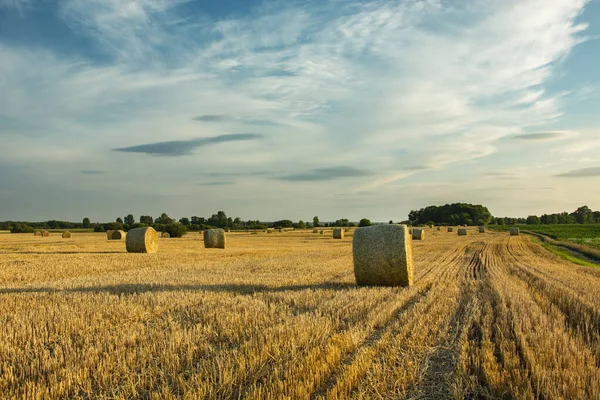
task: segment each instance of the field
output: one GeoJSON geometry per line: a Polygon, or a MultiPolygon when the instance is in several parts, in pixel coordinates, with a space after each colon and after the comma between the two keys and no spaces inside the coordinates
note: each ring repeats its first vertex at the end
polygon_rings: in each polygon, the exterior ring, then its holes
{"type": "MultiPolygon", "coordinates": [[[[585,245],[600,250],[600,224],[566,224],[564,225],[520,225],[520,229],[541,233],[559,241],[565,241],[585,245]]],[[[508,230],[511,226],[504,226],[503,229],[508,230]]]]}
{"type": "Polygon", "coordinates": [[[124,242],[107,241],[103,234],[74,234],[72,239],[61,239],[58,233],[44,239],[28,235],[0,235],[0,392],[4,398],[56,399],[61,398],[244,399],[449,398],[600,399],[600,269],[570,264],[524,236],[510,237],[504,232],[478,233],[471,227],[468,237],[427,229],[425,241],[414,241],[415,283],[411,288],[355,287],[352,267],[351,236],[342,240],[307,232],[229,234],[227,250],[203,249],[201,234],[191,233],[180,239],[161,239],[159,254],[126,254],[124,242]]]}

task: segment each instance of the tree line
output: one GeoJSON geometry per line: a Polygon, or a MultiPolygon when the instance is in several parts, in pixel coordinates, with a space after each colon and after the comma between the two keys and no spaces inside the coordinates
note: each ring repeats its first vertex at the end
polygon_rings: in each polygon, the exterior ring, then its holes
{"type": "Polygon", "coordinates": [[[314,217],[312,223],[301,221],[295,222],[287,219],[271,222],[264,222],[257,220],[242,221],[240,217],[231,218],[223,211],[219,211],[208,218],[195,216],[189,217],[183,217],[178,220],[170,217],[166,212],[155,218],[148,215],[141,215],[137,221],[132,213],[122,217],[117,217],[114,222],[91,222],[89,218],[83,218],[81,223],[54,220],[41,222],[6,221],[0,223],[0,230],[9,230],[14,233],[31,233],[43,229],[61,230],[78,229],[92,229],[96,232],[105,232],[109,230],[128,230],[141,227],[152,227],[158,231],[169,233],[171,237],[180,237],[188,231],[200,231],[213,228],[262,230],[272,228],[289,228],[302,229],[320,227],[338,226],[342,227],[365,226],[371,225],[370,220],[364,218],[357,224],[346,219],[339,219],[331,223],[321,223],[318,216],[314,217]]]}

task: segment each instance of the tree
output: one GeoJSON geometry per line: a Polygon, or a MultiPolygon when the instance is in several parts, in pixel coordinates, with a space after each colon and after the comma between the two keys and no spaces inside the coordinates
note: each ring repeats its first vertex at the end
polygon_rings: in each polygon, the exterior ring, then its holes
{"type": "Polygon", "coordinates": [[[306,227],[305,223],[303,222],[305,221],[300,220],[296,226],[299,229],[305,229],[306,227]]]}
{"type": "Polygon", "coordinates": [[[162,224],[164,225],[169,224],[174,222],[174,220],[167,215],[169,214],[163,213],[162,213],[160,217],[156,218],[155,223],[158,224],[162,224]]]}
{"type": "Polygon", "coordinates": [[[162,231],[165,232],[169,233],[170,237],[174,238],[177,237],[181,237],[185,234],[187,230],[186,226],[180,223],[174,222],[171,223],[164,226],[163,225],[162,231]]]}
{"type": "Polygon", "coordinates": [[[240,226],[242,223],[241,219],[239,218],[241,217],[236,217],[233,221],[234,226],[240,226]]]}
{"type": "Polygon", "coordinates": [[[393,224],[393,220],[391,220],[390,219],[389,224],[393,224]]]}
{"type": "Polygon", "coordinates": [[[526,222],[529,225],[537,225],[541,224],[541,220],[538,216],[530,215],[532,216],[528,216],[526,222]]]}
{"type": "Polygon", "coordinates": [[[359,221],[359,227],[362,227],[371,226],[371,221],[369,219],[365,218],[364,218],[359,221]]]}
{"type": "Polygon", "coordinates": [[[116,223],[121,224],[123,224],[123,218],[122,220],[119,216],[116,220],[116,223]]]}
{"type": "Polygon", "coordinates": [[[574,217],[574,218],[576,222],[577,223],[581,224],[592,223],[594,218],[593,213],[593,211],[587,206],[583,206],[578,208],[575,212],[570,215],[574,217]]]}
{"type": "Polygon", "coordinates": [[[190,221],[189,218],[185,217],[181,217],[183,218],[180,218],[179,223],[180,223],[185,226],[189,226],[190,225],[190,221]]]}
{"type": "Polygon", "coordinates": [[[86,217],[84,219],[83,217],[82,226],[84,228],[89,228],[90,226],[90,219],[86,217]]]}
{"type": "Polygon", "coordinates": [[[134,216],[132,214],[128,214],[124,219],[124,223],[128,225],[133,225],[135,222],[134,216]]]}
{"type": "Polygon", "coordinates": [[[153,217],[149,216],[140,216],[140,223],[145,224],[143,225],[148,225],[148,226],[153,224],[153,217]]]}
{"type": "Polygon", "coordinates": [[[319,217],[317,216],[316,215],[313,219],[313,226],[315,227],[319,227],[320,225],[319,217]]]}

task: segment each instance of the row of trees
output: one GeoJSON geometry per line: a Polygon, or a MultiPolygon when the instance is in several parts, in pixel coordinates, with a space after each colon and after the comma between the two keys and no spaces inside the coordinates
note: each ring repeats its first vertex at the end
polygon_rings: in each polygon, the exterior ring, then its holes
{"type": "MultiPolygon", "coordinates": [[[[333,223],[320,223],[318,216],[314,217],[312,223],[302,221],[294,222],[288,219],[272,222],[262,222],[258,220],[243,221],[238,217],[232,218],[227,216],[224,211],[219,211],[208,218],[195,216],[189,217],[183,217],[178,220],[170,217],[167,213],[162,213],[157,219],[147,215],[140,216],[138,222],[132,213],[122,217],[118,217],[114,222],[104,223],[92,223],[88,217],[84,218],[81,223],[74,223],[62,221],[30,222],[18,222],[8,221],[0,223],[0,229],[18,233],[30,233],[40,229],[88,229],[92,228],[97,232],[104,232],[110,230],[128,230],[136,228],[150,226],[159,231],[168,232],[171,237],[179,237],[188,231],[199,231],[212,228],[239,229],[295,228],[302,229],[316,227],[341,226],[346,227],[357,226],[347,219],[340,219],[333,223]]],[[[361,219],[358,226],[367,226],[372,223],[367,219],[361,219]]]]}
{"type": "Polygon", "coordinates": [[[533,215],[529,216],[525,219],[518,219],[518,223],[533,225],[545,224],[549,225],[560,224],[589,224],[600,223],[600,211],[593,211],[587,206],[583,206],[571,213],[566,212],[551,214],[544,214],[540,216],[533,215]]]}

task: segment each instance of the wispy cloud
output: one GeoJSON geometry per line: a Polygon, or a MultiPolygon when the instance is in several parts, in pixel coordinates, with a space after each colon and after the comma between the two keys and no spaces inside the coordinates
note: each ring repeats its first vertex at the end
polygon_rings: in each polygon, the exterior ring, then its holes
{"type": "Polygon", "coordinates": [[[327,181],[348,178],[366,177],[372,175],[372,172],[347,166],[341,166],[337,167],[333,167],[316,169],[303,173],[294,173],[277,177],[274,179],[285,181],[327,181]]]}
{"type": "Polygon", "coordinates": [[[216,181],[212,182],[204,182],[198,184],[201,186],[225,186],[234,184],[234,182],[230,181],[216,181]]]}
{"type": "Polygon", "coordinates": [[[541,132],[537,133],[533,133],[516,135],[511,138],[515,140],[536,141],[549,140],[554,139],[563,138],[567,136],[566,132],[541,132]]]}
{"type": "Polygon", "coordinates": [[[229,116],[225,115],[200,115],[193,118],[193,119],[197,121],[210,122],[218,122],[229,121],[233,120],[233,118],[229,116]]]}
{"type": "Polygon", "coordinates": [[[182,156],[191,155],[193,151],[197,148],[215,144],[240,141],[256,140],[262,138],[262,135],[247,133],[245,134],[235,134],[221,135],[207,138],[203,138],[180,141],[170,141],[147,144],[140,145],[122,148],[115,148],[114,151],[139,153],[143,153],[152,155],[169,156],[182,156]]]}
{"type": "Polygon", "coordinates": [[[600,176],[600,167],[592,167],[588,168],[578,169],[572,171],[556,175],[558,177],[570,178],[591,177],[596,177],[600,176]]]}

